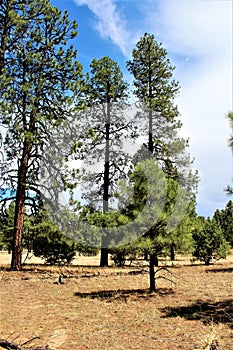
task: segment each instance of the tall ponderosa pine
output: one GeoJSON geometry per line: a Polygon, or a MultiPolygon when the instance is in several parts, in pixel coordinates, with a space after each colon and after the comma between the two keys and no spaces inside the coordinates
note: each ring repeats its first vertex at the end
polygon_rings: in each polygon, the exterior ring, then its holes
{"type": "MultiPolygon", "coordinates": [[[[132,73],[134,78],[133,83],[135,87],[135,93],[142,107],[146,110],[148,121],[147,127],[148,143],[148,149],[151,157],[157,160],[162,168],[167,174],[167,176],[175,180],[182,177],[182,172],[190,163],[190,159],[184,156],[184,151],[187,145],[187,141],[180,139],[177,135],[177,130],[181,127],[181,123],[177,118],[179,113],[174,103],[174,100],[179,90],[178,83],[172,79],[173,72],[174,68],[167,57],[167,53],[160,43],[156,42],[154,36],[146,33],[139,41],[132,53],[132,60],[127,62],[127,68],[132,73]]],[[[155,290],[154,265],[158,265],[157,253],[150,253],[150,289],[155,290]]],[[[147,234],[153,239],[157,234],[156,225],[151,228],[147,234]]],[[[188,188],[187,179],[191,174],[187,174],[186,178],[182,180],[188,188]]]]}
{"type": "Polygon", "coordinates": [[[2,167],[2,175],[5,185],[16,190],[16,196],[13,249],[11,267],[13,269],[21,269],[23,225],[27,192],[30,191],[29,201],[33,199],[33,191],[40,192],[40,186],[38,182],[38,174],[40,167],[40,159],[43,152],[43,146],[50,134],[67,116],[72,102],[72,91],[77,90],[77,84],[81,71],[81,66],[76,60],[76,51],[71,47],[67,47],[67,41],[77,35],[77,23],[69,21],[67,11],[63,14],[47,0],[36,0],[23,2],[10,0],[1,2],[1,14],[8,16],[4,23],[13,23],[4,32],[5,38],[1,36],[1,43],[5,43],[1,52],[1,56],[3,60],[3,77],[7,83],[1,86],[1,124],[5,127],[6,131],[4,142],[5,161],[2,167]],[[17,45],[12,47],[6,44],[17,40],[17,45]],[[19,22],[23,17],[23,23],[19,22]]]}
{"type": "MultiPolygon", "coordinates": [[[[86,139],[87,153],[87,162],[95,160],[101,162],[101,157],[104,163],[103,168],[92,175],[92,181],[98,189],[96,194],[92,193],[87,194],[87,200],[91,205],[100,200],[99,194],[102,196],[102,208],[103,214],[107,213],[109,209],[109,200],[113,195],[113,191],[114,185],[121,174],[122,169],[121,167],[124,163],[124,156],[121,149],[121,144],[124,133],[129,127],[128,122],[124,120],[123,112],[127,95],[127,85],[123,78],[123,75],[117,63],[107,56],[100,59],[93,59],[90,65],[90,71],[87,75],[85,90],[85,97],[87,105],[87,113],[85,119],[85,127],[93,131],[93,137],[89,143],[86,139]]],[[[108,237],[103,237],[102,241],[100,265],[104,266],[108,265],[108,237]]]]}

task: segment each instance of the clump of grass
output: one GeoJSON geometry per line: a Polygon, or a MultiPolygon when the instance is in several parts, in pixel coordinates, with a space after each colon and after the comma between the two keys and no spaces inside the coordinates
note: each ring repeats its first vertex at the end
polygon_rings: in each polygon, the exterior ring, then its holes
{"type": "Polygon", "coordinates": [[[219,344],[220,338],[218,335],[218,330],[216,326],[212,325],[211,328],[210,332],[206,334],[206,335],[202,343],[202,350],[220,350],[219,344]]]}

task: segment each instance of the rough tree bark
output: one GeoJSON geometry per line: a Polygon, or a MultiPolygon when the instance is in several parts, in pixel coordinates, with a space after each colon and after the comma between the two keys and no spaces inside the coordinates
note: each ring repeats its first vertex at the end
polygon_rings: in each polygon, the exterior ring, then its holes
{"type": "Polygon", "coordinates": [[[13,245],[12,251],[11,270],[20,270],[22,267],[22,247],[23,227],[25,208],[26,181],[26,177],[28,169],[28,165],[31,148],[31,144],[25,143],[24,149],[22,158],[20,162],[20,166],[18,170],[18,178],[16,195],[15,214],[14,224],[13,245]]]}

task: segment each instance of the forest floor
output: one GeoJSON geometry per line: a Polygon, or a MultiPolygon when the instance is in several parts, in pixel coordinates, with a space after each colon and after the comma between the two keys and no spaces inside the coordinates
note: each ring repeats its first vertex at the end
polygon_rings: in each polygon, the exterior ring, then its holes
{"type": "MultiPolygon", "coordinates": [[[[39,345],[48,344],[51,349],[68,350],[136,350],[186,350],[203,349],[233,350],[233,254],[225,260],[220,260],[215,265],[205,266],[199,263],[194,264],[186,258],[179,256],[172,266],[157,273],[157,292],[150,293],[148,289],[148,279],[147,266],[130,266],[119,268],[112,266],[108,268],[97,268],[98,257],[78,257],[72,266],[62,268],[45,266],[32,259],[20,272],[9,272],[9,256],[0,252],[0,304],[1,310],[0,337],[21,344],[34,337],[41,337],[25,345],[25,348],[39,345]],[[59,275],[63,275],[62,284],[56,283],[59,275]],[[160,277],[168,277],[170,281],[160,277]]],[[[160,265],[164,267],[168,264],[164,260],[160,265]]]]}

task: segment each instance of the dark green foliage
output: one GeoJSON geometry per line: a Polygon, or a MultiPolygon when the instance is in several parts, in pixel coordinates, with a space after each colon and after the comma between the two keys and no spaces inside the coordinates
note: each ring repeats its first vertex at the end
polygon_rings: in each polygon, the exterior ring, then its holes
{"type": "Polygon", "coordinates": [[[205,219],[199,216],[199,227],[196,228],[193,233],[194,245],[194,249],[193,256],[202,261],[208,266],[211,262],[211,261],[216,260],[222,258],[226,258],[226,255],[229,249],[229,245],[225,239],[222,231],[220,227],[215,219],[209,219],[211,218],[205,219]]]}
{"type": "Polygon", "coordinates": [[[116,248],[111,248],[109,252],[111,254],[111,258],[114,262],[116,266],[118,266],[123,267],[126,263],[126,261],[128,261],[130,265],[133,261],[135,261],[144,254],[144,247],[140,245],[140,238],[139,240],[129,243],[130,244],[120,246],[116,248]]]}
{"type": "Polygon", "coordinates": [[[173,103],[174,98],[179,89],[178,83],[171,79],[172,77],[174,68],[167,57],[167,51],[163,48],[161,43],[156,42],[154,36],[149,34],[145,33],[143,37],[140,39],[132,53],[133,59],[127,62],[127,66],[130,72],[133,74],[134,78],[135,93],[139,100],[144,103],[147,108],[157,112],[169,119],[173,119],[178,113],[176,108],[173,103]]]}
{"type": "MultiPolygon", "coordinates": [[[[92,107],[95,105],[109,103],[120,103],[124,102],[127,95],[127,85],[123,78],[123,75],[119,66],[116,61],[113,60],[109,57],[105,56],[105,57],[98,59],[93,59],[90,65],[90,71],[87,75],[85,90],[85,96],[88,106],[92,107]]],[[[108,115],[104,116],[103,114],[101,120],[107,119],[108,115]]]]}
{"type": "Polygon", "coordinates": [[[220,210],[217,209],[214,214],[214,217],[215,219],[218,223],[222,230],[223,234],[225,238],[231,245],[232,248],[233,246],[233,203],[230,199],[226,205],[226,206],[224,209],[220,210]]]}
{"type": "Polygon", "coordinates": [[[96,256],[98,254],[99,250],[97,247],[91,247],[91,246],[79,243],[77,243],[76,246],[76,250],[80,255],[89,256],[96,256]]]}
{"type": "Polygon", "coordinates": [[[123,267],[125,265],[126,259],[126,249],[124,248],[116,248],[114,249],[110,249],[109,252],[111,254],[111,258],[116,266],[123,267]]]}
{"type": "Polygon", "coordinates": [[[2,212],[0,218],[0,242],[1,247],[5,249],[10,253],[12,250],[13,241],[14,223],[15,203],[11,202],[8,208],[7,208],[3,211],[2,212]]]}
{"type": "MultiPolygon", "coordinates": [[[[150,254],[154,254],[158,257],[165,254],[169,255],[170,251],[171,245],[179,247],[184,246],[187,239],[183,230],[176,232],[175,230],[186,212],[186,201],[188,197],[185,193],[179,190],[178,182],[166,176],[159,168],[152,159],[138,163],[135,167],[134,171],[130,176],[130,182],[127,187],[122,187],[122,193],[119,193],[118,199],[123,201],[121,212],[132,221],[137,221],[138,226],[137,229],[139,233],[139,227],[144,228],[139,239],[133,240],[132,245],[141,256],[145,253],[150,254]],[[182,237],[183,243],[180,242],[182,237]],[[130,189],[132,186],[132,192],[130,189]]],[[[191,210],[187,207],[187,212],[191,210]]]]}
{"type": "Polygon", "coordinates": [[[34,255],[41,258],[45,260],[45,263],[48,263],[52,265],[66,263],[70,263],[74,257],[76,252],[76,248],[74,242],[61,233],[59,229],[54,225],[52,221],[46,217],[46,214],[39,223],[35,224],[34,229],[35,235],[33,239],[32,247],[34,255]]]}
{"type": "Polygon", "coordinates": [[[60,264],[69,264],[73,259],[76,253],[75,247],[74,243],[69,240],[58,231],[53,231],[49,229],[46,235],[40,235],[34,239],[33,244],[33,251],[35,256],[40,257],[46,261],[44,262],[51,265],[60,264]]]}

